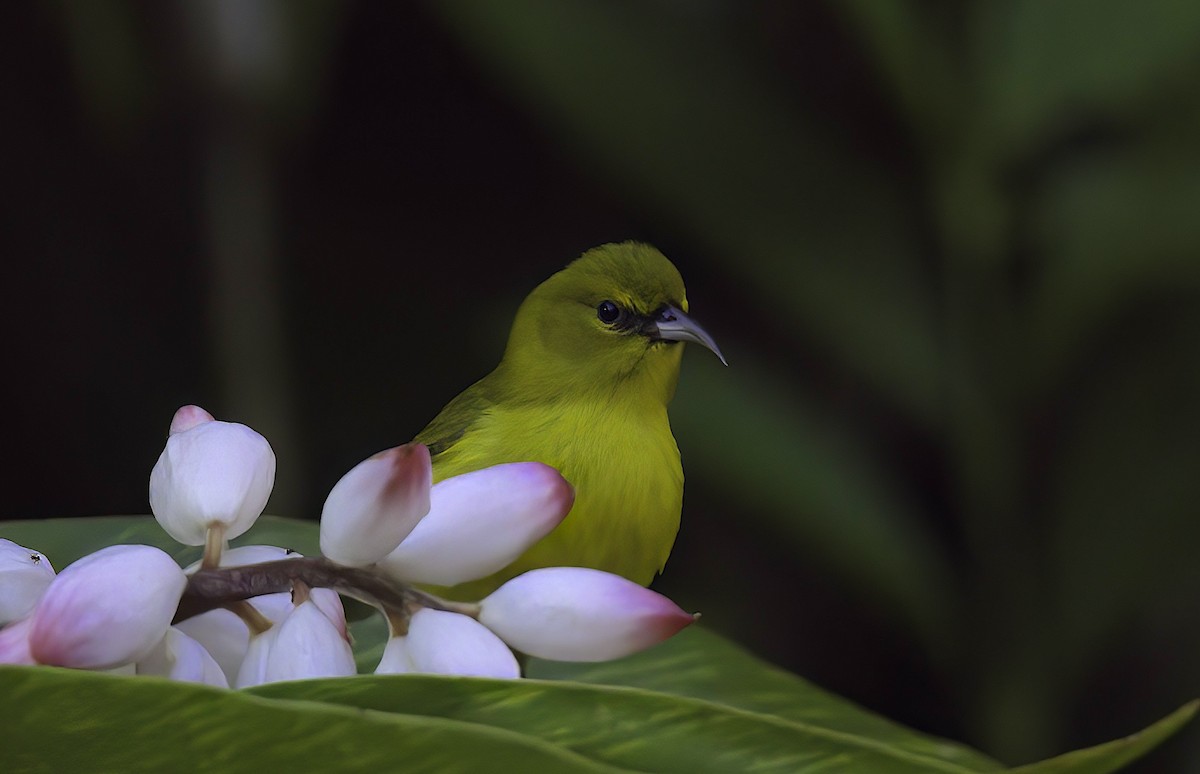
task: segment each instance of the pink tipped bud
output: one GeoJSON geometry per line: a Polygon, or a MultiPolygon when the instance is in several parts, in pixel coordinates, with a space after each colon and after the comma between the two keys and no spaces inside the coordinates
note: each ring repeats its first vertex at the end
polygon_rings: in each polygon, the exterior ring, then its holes
{"type": "Polygon", "coordinates": [[[203,423],[214,421],[214,417],[201,407],[193,405],[186,405],[177,410],[173,417],[169,430],[169,435],[183,432],[203,423]]]}
{"type": "Polygon", "coordinates": [[[379,564],[387,573],[406,581],[450,586],[487,576],[508,565],[560,523],[573,505],[573,489],[554,469],[540,463],[527,462],[498,465],[451,478],[433,486],[429,513],[417,525],[406,539],[379,564]]]}
{"type": "Polygon", "coordinates": [[[352,566],[364,566],[378,562],[399,545],[429,510],[432,474],[429,450],[423,444],[406,444],[377,454],[360,463],[343,476],[331,490],[323,507],[320,526],[320,551],[333,561],[352,566]]]}
{"type": "Polygon", "coordinates": [[[23,547],[9,540],[0,539],[0,626],[25,617],[30,613],[55,576],[55,572],[49,561],[40,553],[23,547]]]}
{"type": "Polygon", "coordinates": [[[199,683],[225,688],[230,687],[225,674],[211,655],[196,641],[172,626],[154,649],[136,664],[136,674],[158,676],[178,681],[199,683]]]}
{"type": "Polygon", "coordinates": [[[29,641],[29,635],[31,630],[32,618],[25,618],[0,628],[0,664],[25,665],[33,665],[37,663],[30,652],[29,641]]]}
{"type": "Polygon", "coordinates": [[[407,649],[413,672],[504,678],[518,678],[521,670],[513,653],[492,631],[473,619],[461,614],[426,608],[422,608],[412,615],[407,640],[407,649]]]}
{"type": "Polygon", "coordinates": [[[80,559],[63,570],[49,586],[33,614],[30,649],[34,659],[43,664],[92,669],[105,669],[137,661],[157,645],[166,633],[186,584],[186,576],[170,557],[159,549],[142,545],[119,545],[107,547],[80,559]]]}
{"type": "Polygon", "coordinates": [[[508,581],[481,602],[480,621],[516,650],[541,658],[568,661],[601,661],[623,657],[665,640],[692,622],[694,618],[665,597],[618,576],[592,569],[575,567],[551,567],[532,570],[508,581]]]}
{"type": "Polygon", "coordinates": [[[203,545],[209,526],[224,525],[226,539],[236,538],[250,528],[265,506],[274,483],[276,464],[275,457],[266,439],[245,425],[218,421],[206,421],[170,435],[163,452],[152,470],[149,487],[151,509],[162,527],[176,540],[187,545],[203,545]]]}

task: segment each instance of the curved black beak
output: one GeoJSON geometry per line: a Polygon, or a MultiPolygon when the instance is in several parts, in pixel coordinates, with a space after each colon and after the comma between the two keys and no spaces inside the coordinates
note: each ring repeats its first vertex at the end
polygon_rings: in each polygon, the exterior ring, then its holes
{"type": "Polygon", "coordinates": [[[651,339],[697,343],[712,351],[725,366],[729,365],[712,337],[699,325],[678,308],[669,305],[662,308],[652,320],[645,326],[644,331],[651,339]]]}

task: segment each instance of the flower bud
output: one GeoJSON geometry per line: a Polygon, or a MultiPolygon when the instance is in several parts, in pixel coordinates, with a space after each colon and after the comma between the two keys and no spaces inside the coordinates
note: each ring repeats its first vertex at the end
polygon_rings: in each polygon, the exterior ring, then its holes
{"type": "Polygon", "coordinates": [[[560,523],[572,506],[574,495],[572,488],[552,467],[536,462],[502,464],[450,478],[432,486],[430,511],[416,526],[405,540],[380,563],[381,568],[396,578],[411,582],[450,586],[487,576],[508,565],[560,523]]]}
{"type": "Polygon", "coordinates": [[[322,554],[336,562],[351,566],[364,566],[378,562],[400,544],[429,510],[432,475],[429,451],[423,444],[406,444],[377,454],[360,463],[343,476],[331,490],[324,504],[320,524],[320,544],[322,554]]]}
{"type": "MultiPolygon", "coordinates": [[[[180,622],[175,626],[202,645],[221,667],[231,685],[238,685],[238,677],[252,639],[246,624],[235,613],[225,609],[214,609],[180,622]]],[[[220,567],[230,567],[264,563],[303,556],[297,552],[271,545],[248,545],[227,549],[222,553],[220,567]]],[[[291,592],[279,592],[257,596],[246,601],[273,624],[281,623],[294,609],[291,592]]],[[[349,638],[344,608],[337,592],[327,588],[312,588],[309,597],[334,625],[344,638],[349,638]]],[[[189,574],[197,570],[201,563],[195,562],[184,570],[189,574]]],[[[262,682],[261,675],[255,684],[262,682]]]]}
{"type": "Polygon", "coordinates": [[[348,676],[356,673],[354,658],[349,644],[336,627],[311,599],[300,603],[277,627],[279,631],[270,650],[265,669],[264,682],[325,677],[348,676]]]}
{"type": "Polygon", "coordinates": [[[262,512],[273,486],[276,466],[275,457],[266,439],[245,425],[213,420],[193,425],[188,429],[172,433],[151,473],[149,491],[151,509],[162,527],[176,540],[187,545],[204,545],[209,526],[224,525],[226,539],[232,539],[245,532],[262,512]]]}
{"type": "Polygon", "coordinates": [[[179,681],[200,683],[225,688],[229,687],[228,681],[221,668],[210,654],[199,643],[172,626],[157,646],[136,664],[136,674],[157,676],[179,681]]]}
{"type": "Polygon", "coordinates": [[[31,654],[39,663],[79,668],[106,669],[135,661],[147,654],[165,635],[186,585],[186,576],[170,557],[159,549],[143,545],[119,545],[107,547],[80,559],[66,568],[52,581],[34,611],[30,643],[31,654]]]}
{"type": "Polygon", "coordinates": [[[175,628],[195,641],[208,652],[222,670],[229,685],[235,684],[240,669],[248,649],[250,638],[248,627],[235,613],[226,609],[214,609],[175,624],[175,628]]]}
{"type": "Polygon", "coordinates": [[[619,658],[644,649],[668,638],[692,622],[694,618],[665,597],[619,576],[588,568],[572,567],[552,567],[532,570],[508,581],[481,602],[479,620],[513,648],[535,657],[567,661],[601,661],[619,658]]]}
{"type": "Polygon", "coordinates": [[[214,417],[200,406],[188,405],[178,409],[173,417],[169,430],[170,435],[188,430],[202,423],[214,421],[214,417]]]}
{"type": "Polygon", "coordinates": [[[0,539],[0,626],[25,617],[30,613],[55,576],[55,572],[49,561],[39,553],[23,547],[9,540],[0,539]]]}
{"type": "Polygon", "coordinates": [[[407,636],[392,636],[387,642],[379,663],[374,674],[403,674],[415,672],[408,649],[407,636]]]}
{"type": "Polygon", "coordinates": [[[31,630],[32,618],[25,618],[11,623],[6,626],[0,627],[0,664],[23,665],[33,665],[37,663],[30,652],[29,643],[29,635],[31,630]]]}
{"type": "Polygon", "coordinates": [[[266,671],[274,645],[279,633],[279,625],[274,625],[268,630],[250,636],[247,648],[242,661],[239,667],[234,685],[238,688],[246,688],[266,682],[266,671]]]}
{"type": "Polygon", "coordinates": [[[502,678],[516,678],[520,676],[520,668],[512,651],[489,629],[466,615],[422,607],[412,615],[407,638],[407,652],[414,672],[502,678]]]}

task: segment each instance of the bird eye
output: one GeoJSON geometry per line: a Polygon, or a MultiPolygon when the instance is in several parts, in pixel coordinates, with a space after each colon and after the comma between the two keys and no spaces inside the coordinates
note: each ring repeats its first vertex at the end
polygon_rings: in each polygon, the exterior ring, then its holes
{"type": "Polygon", "coordinates": [[[603,323],[610,324],[616,322],[620,316],[620,309],[612,300],[606,300],[597,305],[597,316],[603,323]]]}

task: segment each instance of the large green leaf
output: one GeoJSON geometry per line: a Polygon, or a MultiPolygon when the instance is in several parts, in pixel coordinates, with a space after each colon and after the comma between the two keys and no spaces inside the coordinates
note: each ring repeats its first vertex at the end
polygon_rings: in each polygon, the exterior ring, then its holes
{"type": "Polygon", "coordinates": [[[81,518],[60,518],[37,520],[0,522],[0,536],[45,555],[56,569],[60,570],[80,557],[110,545],[127,544],[143,544],[158,547],[171,555],[184,566],[199,557],[199,549],[181,545],[168,536],[151,516],[96,516],[81,518]]]}
{"type": "Polygon", "coordinates": [[[529,734],[598,761],[623,767],[660,772],[732,771],[791,772],[975,772],[995,769],[968,767],[936,755],[923,755],[879,740],[697,700],[637,689],[537,680],[505,681],[418,675],[363,677],[266,685],[252,690],[256,695],[339,703],[370,710],[428,715],[490,725],[529,734]]]}
{"type": "Polygon", "coordinates": [[[762,661],[740,647],[703,628],[692,626],[660,645],[621,660],[592,664],[584,664],[531,660],[527,668],[528,676],[597,684],[626,686],[706,700],[812,727],[819,727],[857,738],[869,738],[891,748],[901,749],[917,758],[939,759],[976,772],[999,769],[1002,765],[965,746],[915,732],[824,691],[805,680],[762,661]]]}
{"type": "Polygon", "coordinates": [[[1140,732],[1124,738],[1085,749],[1073,751],[1041,762],[1012,769],[1013,774],[1105,774],[1116,771],[1146,754],[1176,732],[1195,715],[1200,703],[1193,701],[1140,732]]]}
{"type": "Polygon", "coordinates": [[[312,702],[270,700],[247,694],[143,677],[124,677],[43,667],[0,667],[0,729],[0,770],[11,772],[153,771],[234,772],[295,771],[434,772],[505,771],[620,772],[531,736],[488,726],[441,718],[375,712],[312,702]]]}

